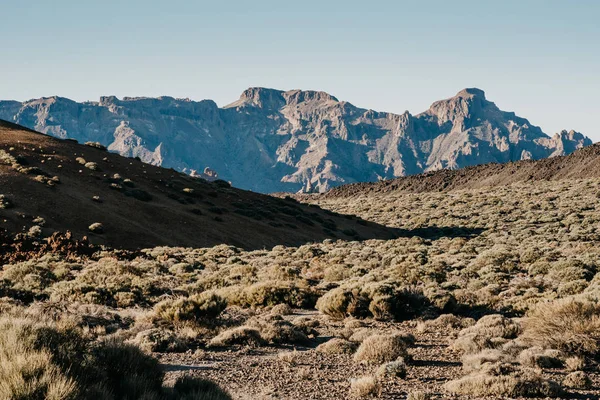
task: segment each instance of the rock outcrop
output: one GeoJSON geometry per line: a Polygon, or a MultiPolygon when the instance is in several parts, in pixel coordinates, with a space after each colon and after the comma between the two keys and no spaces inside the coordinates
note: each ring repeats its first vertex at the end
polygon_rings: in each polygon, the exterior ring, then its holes
{"type": "Polygon", "coordinates": [[[211,100],[197,101],[167,97],[151,98],[130,98],[102,97],[99,102],[78,103],[61,97],[43,98],[22,103],[11,101],[0,102],[0,119],[8,120],[57,137],[99,142],[121,155],[140,158],[145,162],[186,171],[202,171],[207,167],[235,186],[260,192],[295,191],[323,192],[333,187],[348,183],[383,180],[441,169],[452,169],[492,162],[505,162],[565,155],[593,143],[580,133],[563,131],[551,137],[525,119],[501,110],[479,89],[464,89],[452,98],[436,102],[425,112],[414,116],[409,113],[393,114],[359,108],[323,92],[294,90],[288,91],[251,87],[235,102],[221,109],[211,100]]]}

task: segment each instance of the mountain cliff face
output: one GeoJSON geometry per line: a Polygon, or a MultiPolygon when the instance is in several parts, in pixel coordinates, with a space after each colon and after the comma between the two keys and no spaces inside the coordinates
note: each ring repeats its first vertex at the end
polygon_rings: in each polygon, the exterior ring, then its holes
{"type": "Polygon", "coordinates": [[[342,184],[387,179],[441,169],[452,169],[492,162],[505,162],[565,155],[593,143],[581,133],[564,131],[550,137],[525,119],[501,110],[478,89],[464,89],[452,98],[436,102],[426,111],[418,115],[383,113],[359,108],[323,92],[294,90],[288,91],[250,87],[237,101],[221,109],[211,100],[197,101],[167,97],[153,98],[130,98],[102,97],[99,102],[78,103],[61,97],[44,98],[25,102],[0,101],[0,118],[58,137],[97,142],[124,156],[136,156],[149,163],[173,168],[190,173],[209,167],[235,186],[260,192],[292,191],[321,192],[342,184]]]}

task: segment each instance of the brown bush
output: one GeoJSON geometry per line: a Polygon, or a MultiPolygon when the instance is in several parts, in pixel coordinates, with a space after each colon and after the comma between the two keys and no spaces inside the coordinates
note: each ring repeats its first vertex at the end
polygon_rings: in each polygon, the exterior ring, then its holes
{"type": "Polygon", "coordinates": [[[338,338],[334,338],[324,343],[323,343],[316,348],[316,351],[321,353],[328,354],[353,354],[356,350],[358,346],[354,343],[347,340],[342,339],[338,338]]]}
{"type": "Polygon", "coordinates": [[[530,371],[526,371],[512,372],[504,374],[499,374],[494,371],[485,370],[473,373],[459,379],[448,382],[444,386],[447,391],[454,394],[481,397],[497,396],[505,398],[510,397],[559,397],[562,393],[562,389],[557,383],[546,379],[530,371]]]}
{"type": "Polygon", "coordinates": [[[163,301],[155,306],[154,311],[157,318],[169,322],[179,323],[180,322],[192,322],[199,323],[206,320],[215,318],[220,315],[227,305],[226,301],[221,297],[213,293],[204,293],[192,296],[188,298],[170,299],[163,301]]]}
{"type": "Polygon", "coordinates": [[[381,389],[380,385],[376,378],[372,376],[364,376],[359,378],[351,379],[350,396],[354,398],[364,398],[378,395],[381,389]]]}
{"type": "Polygon", "coordinates": [[[367,338],[362,342],[354,356],[354,361],[372,364],[381,364],[387,362],[394,361],[399,357],[408,358],[407,349],[411,343],[411,338],[405,334],[401,333],[396,333],[392,334],[387,334],[373,335],[367,338]]]}
{"type": "Polygon", "coordinates": [[[567,354],[587,356],[594,358],[600,354],[600,304],[586,300],[564,299],[548,303],[538,304],[528,315],[524,322],[523,339],[532,344],[545,348],[551,348],[563,351],[567,354]]]}

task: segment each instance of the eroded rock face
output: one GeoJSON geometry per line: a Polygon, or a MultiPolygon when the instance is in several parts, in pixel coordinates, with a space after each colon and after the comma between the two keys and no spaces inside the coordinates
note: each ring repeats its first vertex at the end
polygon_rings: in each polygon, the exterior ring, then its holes
{"type": "Polygon", "coordinates": [[[261,192],[292,191],[308,191],[321,192],[342,184],[386,179],[446,168],[453,169],[485,163],[535,159],[568,154],[593,142],[580,133],[563,131],[551,137],[513,113],[499,110],[480,89],[464,89],[452,98],[435,102],[428,110],[419,115],[386,113],[358,108],[323,92],[294,90],[288,91],[250,87],[237,101],[221,109],[211,100],[197,101],[167,97],[153,98],[130,98],[102,97],[99,102],[77,103],[61,97],[44,98],[21,103],[8,101],[0,102],[0,118],[58,137],[99,142],[121,155],[140,158],[146,162],[186,171],[202,171],[207,167],[235,186],[261,192]]]}

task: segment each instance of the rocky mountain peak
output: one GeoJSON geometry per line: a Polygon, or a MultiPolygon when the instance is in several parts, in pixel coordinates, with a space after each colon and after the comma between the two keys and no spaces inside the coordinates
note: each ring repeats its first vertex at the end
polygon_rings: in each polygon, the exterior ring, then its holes
{"type": "Polygon", "coordinates": [[[457,93],[455,96],[441,101],[434,102],[426,113],[436,118],[437,122],[442,125],[450,121],[458,129],[463,130],[467,129],[470,121],[485,118],[484,114],[484,110],[494,112],[499,111],[495,104],[486,100],[484,91],[476,88],[466,88],[457,93]]]}
{"type": "Polygon", "coordinates": [[[113,95],[109,96],[101,96],[99,101],[99,105],[102,106],[107,106],[116,104],[119,101],[117,97],[113,95]]]}
{"type": "Polygon", "coordinates": [[[483,90],[476,88],[466,88],[460,91],[459,91],[455,97],[466,98],[472,98],[477,97],[482,99],[485,100],[485,93],[483,90]]]}
{"type": "Polygon", "coordinates": [[[337,98],[325,92],[308,90],[309,91],[297,90],[289,90],[291,91],[284,92],[283,96],[286,100],[288,104],[296,104],[304,102],[327,102],[325,101],[340,102],[337,98]]]}
{"type": "Polygon", "coordinates": [[[267,109],[276,109],[285,105],[285,100],[283,96],[283,91],[268,88],[258,87],[252,87],[245,90],[241,95],[238,101],[237,101],[225,107],[230,108],[248,106],[254,106],[267,109]]]}

